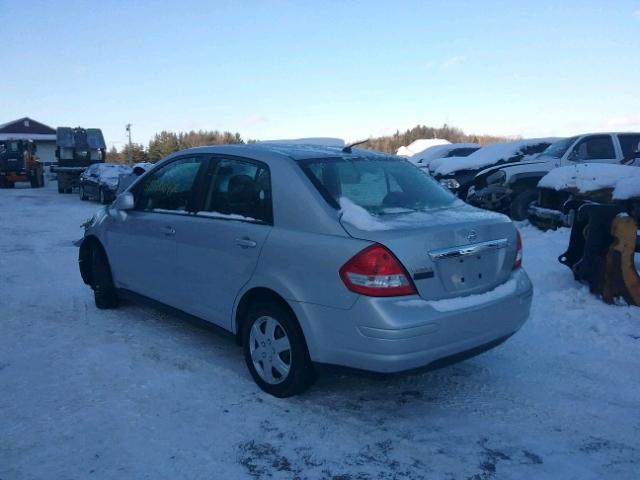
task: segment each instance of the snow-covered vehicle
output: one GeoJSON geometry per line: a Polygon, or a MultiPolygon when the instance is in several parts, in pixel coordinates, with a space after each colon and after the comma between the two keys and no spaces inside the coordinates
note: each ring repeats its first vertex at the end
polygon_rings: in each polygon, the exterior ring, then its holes
{"type": "Polygon", "coordinates": [[[479,150],[481,146],[475,143],[451,143],[430,147],[408,158],[408,160],[420,167],[428,170],[431,163],[434,161],[443,158],[460,157],[466,157],[479,150]]]}
{"type": "Polygon", "coordinates": [[[538,200],[530,205],[528,210],[530,222],[542,229],[555,228],[562,226],[571,226],[576,211],[583,203],[606,203],[623,202],[640,195],[640,168],[633,166],[612,164],[582,163],[557,168],[552,170],[538,182],[538,200]],[[636,184],[638,191],[634,190],[636,184]]]}
{"type": "Polygon", "coordinates": [[[518,162],[526,162],[545,150],[555,139],[538,138],[498,143],[488,145],[465,157],[450,157],[437,159],[430,162],[429,169],[433,176],[442,184],[463,200],[467,198],[468,191],[472,184],[477,173],[490,166],[518,162]]]}
{"type": "Polygon", "coordinates": [[[538,156],[530,161],[522,161],[516,164],[503,165],[485,169],[477,174],[467,196],[467,202],[486,209],[509,213],[513,220],[522,220],[528,217],[528,208],[538,197],[537,185],[541,178],[555,168],[580,163],[602,163],[625,164],[634,162],[636,149],[640,140],[640,133],[597,133],[577,136],[559,140],[551,145],[538,156]]]}
{"type": "Polygon", "coordinates": [[[132,171],[128,173],[120,174],[116,191],[116,195],[122,192],[127,188],[139,177],[146,172],[152,168],[156,164],[149,162],[139,162],[132,165],[132,171]]]}
{"type": "Polygon", "coordinates": [[[132,167],[123,164],[107,163],[95,163],[83,171],[80,175],[79,180],[79,195],[81,200],[93,200],[105,204],[110,203],[115,198],[118,186],[119,180],[122,175],[130,175],[132,172],[132,167]]]}
{"type": "Polygon", "coordinates": [[[424,151],[429,148],[436,146],[449,144],[452,143],[445,139],[435,138],[430,138],[426,139],[417,139],[412,142],[408,145],[399,147],[395,155],[406,157],[411,157],[424,151]]]}
{"type": "Polygon", "coordinates": [[[79,253],[81,277],[93,290],[97,308],[115,308],[121,295],[147,299],[214,324],[234,334],[243,347],[247,368],[260,388],[280,398],[301,392],[315,380],[314,363],[332,364],[384,373],[436,366],[463,359],[493,348],[518,331],[529,315],[533,288],[522,266],[522,244],[518,231],[506,216],[478,209],[462,202],[410,162],[364,149],[272,144],[203,146],[169,155],[87,222],[79,253]]]}

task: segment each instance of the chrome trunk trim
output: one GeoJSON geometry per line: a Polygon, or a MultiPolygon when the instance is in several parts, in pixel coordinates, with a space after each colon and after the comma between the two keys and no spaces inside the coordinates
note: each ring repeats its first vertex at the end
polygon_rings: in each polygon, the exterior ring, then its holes
{"type": "Polygon", "coordinates": [[[503,239],[492,240],[478,243],[435,250],[429,252],[429,257],[433,260],[440,260],[448,258],[453,258],[479,254],[490,250],[494,250],[506,248],[510,242],[504,237],[503,239]]]}

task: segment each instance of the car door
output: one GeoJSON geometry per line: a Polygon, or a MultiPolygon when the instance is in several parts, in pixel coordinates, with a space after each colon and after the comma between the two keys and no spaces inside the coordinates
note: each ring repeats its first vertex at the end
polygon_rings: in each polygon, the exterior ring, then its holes
{"type": "Polygon", "coordinates": [[[608,134],[599,134],[586,136],[579,140],[573,147],[569,153],[568,160],[572,162],[607,163],[617,163],[621,160],[617,155],[612,136],[608,134]]]}
{"type": "Polygon", "coordinates": [[[256,267],[261,250],[273,225],[270,175],[268,167],[262,163],[246,159],[217,157],[212,160],[209,174],[203,184],[198,211],[193,215],[176,219],[175,228],[176,252],[179,252],[180,262],[176,263],[175,277],[180,280],[177,290],[182,310],[231,330],[231,318],[234,302],[238,293],[250,279],[256,267]]]}
{"type": "Polygon", "coordinates": [[[107,249],[116,285],[172,306],[177,306],[175,288],[180,279],[175,276],[175,263],[181,261],[180,251],[176,249],[175,236],[178,230],[177,220],[192,214],[196,188],[207,165],[206,157],[192,155],[178,158],[161,167],[135,185],[132,191],[135,203],[134,209],[126,212],[113,212],[114,219],[107,232],[107,249]]]}

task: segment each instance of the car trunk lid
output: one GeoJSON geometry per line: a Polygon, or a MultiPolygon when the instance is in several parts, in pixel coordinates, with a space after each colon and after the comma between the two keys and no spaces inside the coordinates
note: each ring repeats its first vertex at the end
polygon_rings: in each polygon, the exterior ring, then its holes
{"type": "Polygon", "coordinates": [[[503,215],[477,209],[460,202],[452,207],[434,210],[391,215],[373,216],[361,222],[348,215],[342,215],[341,224],[350,236],[379,243],[389,248],[405,267],[414,281],[419,295],[428,300],[438,299],[485,292],[506,281],[511,271],[516,249],[516,231],[511,221],[503,215]]]}

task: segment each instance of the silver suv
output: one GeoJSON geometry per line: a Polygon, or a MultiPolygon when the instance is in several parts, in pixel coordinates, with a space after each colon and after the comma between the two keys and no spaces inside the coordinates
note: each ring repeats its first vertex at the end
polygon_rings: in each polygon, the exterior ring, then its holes
{"type": "Polygon", "coordinates": [[[134,296],[210,322],[234,334],[242,346],[249,372],[262,390],[281,398],[301,392],[315,380],[314,364],[332,364],[379,372],[395,372],[427,366],[432,368],[471,356],[496,346],[518,330],[529,315],[533,286],[521,266],[522,252],[519,234],[508,217],[465,205],[409,161],[360,149],[268,144],[199,147],[179,152],[161,161],[86,223],[79,254],[81,277],[93,289],[97,308],[114,308],[122,296],[134,296]]]}

